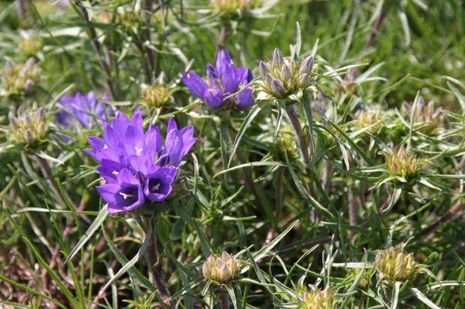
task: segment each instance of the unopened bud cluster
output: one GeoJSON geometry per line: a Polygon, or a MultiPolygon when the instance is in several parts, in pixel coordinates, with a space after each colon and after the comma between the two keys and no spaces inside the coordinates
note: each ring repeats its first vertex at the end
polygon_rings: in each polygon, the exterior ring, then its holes
{"type": "Polygon", "coordinates": [[[381,120],[381,112],[379,108],[372,108],[368,109],[361,110],[356,114],[356,118],[355,127],[361,129],[370,127],[372,131],[377,131],[381,128],[382,124],[380,120],[381,120]]]}
{"type": "Polygon", "coordinates": [[[341,83],[341,87],[344,91],[355,95],[358,94],[360,86],[359,83],[355,82],[356,81],[343,80],[341,83]]]}
{"type": "Polygon", "coordinates": [[[96,16],[96,20],[98,23],[105,24],[109,24],[111,23],[113,19],[113,15],[112,12],[104,10],[101,10],[96,16]]]}
{"type": "Polygon", "coordinates": [[[376,256],[375,265],[379,272],[381,273],[382,277],[390,281],[405,281],[412,277],[416,273],[417,265],[412,254],[407,252],[400,246],[398,246],[379,251],[376,256]]]}
{"type": "Polygon", "coordinates": [[[42,107],[34,111],[29,111],[23,112],[17,117],[12,116],[14,115],[9,115],[10,126],[9,137],[12,142],[17,143],[24,145],[31,146],[35,145],[39,143],[45,139],[49,130],[49,124],[46,118],[45,110],[42,107]]]}
{"type": "Polygon", "coordinates": [[[203,263],[202,270],[203,276],[207,279],[221,284],[225,284],[229,282],[236,277],[239,270],[238,263],[235,257],[224,251],[218,256],[213,254],[203,263]]]}
{"type": "Polygon", "coordinates": [[[359,279],[358,284],[361,288],[365,288],[370,285],[371,280],[373,275],[375,271],[375,267],[371,267],[366,269],[356,268],[352,268],[348,270],[347,277],[349,280],[351,285],[356,279],[359,279]]]}
{"type": "Polygon", "coordinates": [[[261,88],[268,94],[278,99],[284,99],[291,95],[296,93],[300,90],[304,90],[314,84],[315,80],[315,76],[312,72],[313,66],[313,57],[309,56],[302,60],[301,62],[290,58],[284,58],[280,50],[278,49],[274,49],[272,60],[268,62],[260,62],[259,67],[259,73],[261,77],[261,88]]]}
{"type": "Polygon", "coordinates": [[[40,78],[41,71],[35,63],[34,59],[30,58],[23,64],[16,64],[12,62],[7,62],[3,70],[1,78],[3,91],[6,94],[22,94],[30,92],[33,88],[38,82],[40,78]]]}
{"type": "Polygon", "coordinates": [[[137,12],[131,9],[123,8],[119,8],[117,17],[119,22],[125,29],[130,30],[130,29],[134,30],[138,28],[141,22],[140,16],[139,16],[137,12]]]}
{"type": "Polygon", "coordinates": [[[426,104],[421,96],[412,114],[412,107],[414,106],[408,105],[405,106],[406,112],[408,115],[412,115],[413,124],[421,126],[419,129],[425,133],[431,133],[440,126],[443,119],[442,115],[443,113],[442,108],[435,108],[433,100],[427,103],[426,104]]]}
{"type": "Polygon", "coordinates": [[[163,84],[154,84],[156,85],[146,87],[143,91],[142,98],[142,102],[149,107],[157,107],[155,108],[163,107],[169,104],[172,99],[171,93],[170,89],[163,84]]]}
{"type": "Polygon", "coordinates": [[[406,177],[412,176],[416,174],[423,164],[423,160],[418,158],[409,150],[403,147],[402,147],[397,150],[394,150],[391,154],[387,156],[387,167],[391,175],[395,176],[406,177]]]}
{"type": "Polygon", "coordinates": [[[23,39],[19,42],[18,46],[21,52],[27,56],[34,56],[42,47],[43,43],[41,39],[39,38],[28,37],[23,39]]]}
{"type": "Polygon", "coordinates": [[[293,158],[297,157],[298,155],[298,150],[296,141],[293,129],[289,126],[283,126],[280,131],[277,138],[277,142],[278,150],[282,153],[286,153],[288,157],[293,158]]]}
{"type": "Polygon", "coordinates": [[[322,290],[318,289],[317,290],[305,292],[304,296],[299,308],[302,309],[330,309],[334,308],[334,294],[331,290],[327,289],[322,290]]]}
{"type": "Polygon", "coordinates": [[[230,13],[250,9],[256,7],[258,4],[259,0],[211,0],[211,3],[214,8],[220,12],[226,13],[230,13]]]}

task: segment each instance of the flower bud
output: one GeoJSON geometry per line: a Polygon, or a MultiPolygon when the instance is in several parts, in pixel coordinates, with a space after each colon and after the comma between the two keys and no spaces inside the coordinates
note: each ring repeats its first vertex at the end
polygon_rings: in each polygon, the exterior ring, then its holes
{"type": "Polygon", "coordinates": [[[29,58],[24,64],[16,64],[12,62],[8,62],[5,66],[2,73],[1,79],[3,91],[8,95],[20,95],[25,94],[30,92],[40,79],[41,70],[36,66],[33,58],[29,58]]]}
{"type": "Polygon", "coordinates": [[[268,62],[261,62],[259,65],[259,71],[261,78],[261,89],[270,96],[280,99],[284,99],[291,95],[304,90],[313,85],[315,80],[315,76],[312,71],[313,67],[313,57],[306,57],[301,63],[297,60],[283,57],[283,56],[280,50],[276,48],[273,53],[272,60],[268,62]]]}
{"type": "Polygon", "coordinates": [[[366,269],[356,268],[352,268],[348,269],[347,274],[347,278],[349,279],[349,283],[351,286],[353,282],[360,276],[358,283],[358,285],[362,288],[366,288],[370,283],[373,275],[375,271],[375,267],[371,267],[366,269]],[[361,275],[359,273],[363,272],[361,275]]]}
{"type": "Polygon", "coordinates": [[[95,18],[98,23],[105,24],[111,24],[113,19],[113,15],[112,12],[104,10],[98,12],[95,18]]]}
{"type": "Polygon", "coordinates": [[[391,175],[405,178],[406,177],[414,176],[418,171],[424,163],[424,161],[420,159],[416,158],[416,156],[409,150],[404,147],[402,147],[397,150],[394,150],[391,154],[387,156],[387,167],[391,175]]]}
{"type": "Polygon", "coordinates": [[[239,270],[238,263],[234,256],[229,255],[227,252],[223,251],[220,256],[213,254],[203,263],[202,270],[203,276],[207,279],[221,284],[225,284],[229,282],[234,279],[237,274],[239,270]]]}
{"type": "Polygon", "coordinates": [[[349,93],[352,94],[357,95],[359,91],[360,86],[357,82],[345,80],[344,79],[341,83],[341,87],[344,91],[349,93]]]}
{"type": "Polygon", "coordinates": [[[157,108],[166,106],[172,99],[170,90],[166,86],[162,84],[157,84],[152,86],[147,87],[143,90],[142,99],[143,103],[150,107],[155,107],[157,108]]]}
{"type": "Polygon", "coordinates": [[[16,117],[9,115],[10,124],[9,137],[12,142],[29,146],[33,146],[39,143],[45,139],[48,133],[49,129],[49,124],[46,118],[46,115],[42,107],[35,111],[21,111],[21,107],[18,113],[20,116],[16,117]]]}
{"type": "Polygon", "coordinates": [[[34,56],[42,47],[43,43],[41,39],[39,38],[38,38],[29,37],[25,38],[19,42],[18,46],[22,53],[26,55],[27,56],[34,56]]]}
{"type": "Polygon", "coordinates": [[[299,154],[295,137],[293,130],[290,126],[286,125],[281,128],[279,133],[277,137],[277,147],[278,152],[280,155],[285,153],[289,158],[296,158],[299,154]]]}
{"type": "Polygon", "coordinates": [[[412,277],[416,272],[417,268],[417,264],[414,259],[412,254],[404,251],[403,247],[400,246],[396,247],[392,247],[388,249],[381,250],[377,253],[375,261],[375,265],[382,277],[390,281],[405,281],[412,277]]]}
{"type": "Polygon", "coordinates": [[[275,79],[273,79],[271,83],[271,90],[272,90],[276,97],[280,98],[285,97],[286,93],[286,91],[285,89],[282,81],[275,79]]]}
{"type": "Polygon", "coordinates": [[[435,132],[441,125],[443,120],[443,110],[440,108],[435,108],[433,100],[426,104],[421,96],[416,104],[415,109],[412,114],[412,110],[414,106],[406,103],[404,103],[403,108],[404,112],[408,117],[412,116],[413,123],[415,127],[420,131],[426,134],[430,134],[435,132]]]}
{"type": "Polygon", "coordinates": [[[299,74],[310,74],[312,70],[313,66],[313,57],[311,56],[307,56],[302,62],[299,69],[299,74]]]}
{"type": "Polygon", "coordinates": [[[271,65],[273,69],[278,69],[278,70],[285,64],[283,56],[281,52],[278,48],[275,48],[273,52],[273,55],[271,65]]]}
{"type": "Polygon", "coordinates": [[[382,127],[381,110],[377,107],[369,107],[371,108],[363,109],[357,112],[355,120],[354,127],[358,129],[370,128],[370,131],[375,133],[379,131],[382,127]]]}
{"type": "Polygon", "coordinates": [[[211,0],[211,3],[214,8],[218,11],[222,13],[230,14],[236,12],[244,11],[247,10],[252,9],[258,6],[259,2],[258,0],[211,0]]]}
{"type": "Polygon", "coordinates": [[[292,79],[292,73],[288,66],[284,64],[282,67],[281,71],[281,75],[282,79],[283,80],[287,81],[292,79]]]}
{"type": "Polygon", "coordinates": [[[313,291],[308,291],[304,293],[303,300],[299,308],[304,309],[330,309],[334,308],[334,304],[335,302],[334,297],[334,293],[330,289],[326,289],[322,290],[318,289],[313,291]]]}
{"type": "Polygon", "coordinates": [[[131,30],[131,29],[135,31],[140,25],[141,21],[141,19],[137,12],[131,9],[120,8],[118,12],[117,18],[120,24],[127,30],[131,30]]]}
{"type": "Polygon", "coordinates": [[[269,75],[270,71],[268,67],[268,64],[262,61],[260,61],[259,66],[259,73],[261,76],[265,76],[269,75]]]}

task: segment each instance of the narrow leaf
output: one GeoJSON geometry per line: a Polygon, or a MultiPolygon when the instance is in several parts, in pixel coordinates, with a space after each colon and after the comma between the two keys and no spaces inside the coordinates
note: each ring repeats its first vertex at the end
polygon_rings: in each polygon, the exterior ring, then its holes
{"type": "Polygon", "coordinates": [[[87,242],[92,236],[99,228],[104,221],[108,215],[108,209],[106,204],[100,211],[98,215],[89,227],[88,229],[83,236],[72,250],[68,257],[66,258],[65,263],[73,259],[73,258],[77,253],[87,242]]]}

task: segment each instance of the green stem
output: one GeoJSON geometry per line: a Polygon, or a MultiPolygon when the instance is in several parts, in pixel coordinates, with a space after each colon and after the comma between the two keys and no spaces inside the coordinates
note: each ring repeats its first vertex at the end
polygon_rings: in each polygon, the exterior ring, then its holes
{"type": "Polygon", "coordinates": [[[290,121],[297,136],[299,142],[299,146],[306,166],[310,163],[310,158],[308,150],[308,145],[304,135],[303,132],[302,126],[298,117],[297,113],[295,109],[295,105],[294,103],[290,105],[287,105],[285,109],[288,115],[290,121]]]}
{"type": "Polygon", "coordinates": [[[104,70],[106,74],[106,80],[108,88],[109,94],[114,101],[116,99],[116,95],[114,83],[112,76],[112,69],[109,63],[106,62],[102,53],[102,48],[100,42],[99,42],[97,33],[91,21],[86,8],[85,9],[84,5],[79,1],[72,2],[74,8],[77,13],[83,17],[86,23],[90,40],[98,59],[100,65],[104,70]]]}
{"type": "MultiPolygon", "coordinates": [[[[251,168],[245,166],[242,170],[244,176],[244,180],[247,187],[253,194],[260,208],[264,210],[267,218],[274,228],[277,224],[274,214],[273,216],[273,210],[269,207],[271,204],[268,200],[266,196],[257,187],[252,176],[251,168]]],[[[233,126],[230,122],[229,113],[227,119],[225,116],[222,120],[222,122],[226,127],[225,131],[230,139],[231,141],[234,139],[230,138],[235,132],[233,126]]],[[[236,153],[238,157],[241,164],[248,163],[249,161],[248,157],[244,156],[245,152],[237,151],[236,153]]]]}
{"type": "Polygon", "coordinates": [[[172,307],[169,291],[168,291],[163,282],[161,275],[162,271],[161,270],[157,247],[157,241],[155,232],[155,228],[153,224],[154,217],[144,218],[146,230],[146,237],[145,241],[146,249],[144,254],[148,268],[151,273],[156,287],[159,293],[161,299],[166,306],[172,307]]]}

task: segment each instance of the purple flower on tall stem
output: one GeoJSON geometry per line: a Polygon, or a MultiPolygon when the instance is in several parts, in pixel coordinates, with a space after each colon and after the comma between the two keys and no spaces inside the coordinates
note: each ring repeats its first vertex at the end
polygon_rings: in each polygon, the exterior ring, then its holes
{"type": "Polygon", "coordinates": [[[164,143],[159,127],[151,124],[147,131],[144,131],[141,111],[137,109],[132,119],[127,118],[123,113],[119,112],[116,117],[109,123],[104,122],[103,137],[89,136],[88,140],[92,148],[86,151],[91,155],[101,164],[97,170],[107,183],[96,188],[101,196],[108,204],[109,213],[129,211],[150,203],[164,201],[172,193],[172,185],[175,180],[179,165],[195,143],[197,139],[193,137],[193,129],[190,125],[179,130],[173,117],[168,124],[166,138],[164,143]]]}
{"type": "Polygon", "coordinates": [[[97,124],[99,120],[113,117],[115,113],[115,108],[111,105],[99,103],[93,91],[86,94],[82,94],[78,92],[73,96],[63,96],[60,100],[61,110],[56,115],[56,119],[58,123],[65,127],[77,127],[85,128],[93,126],[97,124]]]}
{"type": "Polygon", "coordinates": [[[225,107],[232,108],[245,109],[254,104],[254,100],[252,90],[246,87],[252,80],[252,73],[247,67],[235,67],[231,59],[228,51],[224,49],[219,49],[217,53],[215,65],[208,64],[206,69],[207,81],[203,80],[195,71],[190,71],[182,76],[182,81],[194,96],[203,100],[210,106],[214,108],[221,108],[225,107]]]}

